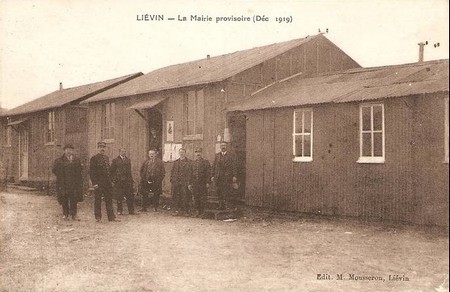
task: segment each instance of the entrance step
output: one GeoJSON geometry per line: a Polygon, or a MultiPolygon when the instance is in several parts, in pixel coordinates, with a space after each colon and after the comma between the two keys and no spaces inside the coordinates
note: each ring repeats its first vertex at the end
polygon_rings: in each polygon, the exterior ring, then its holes
{"type": "Polygon", "coordinates": [[[37,188],[29,187],[21,185],[16,183],[12,183],[10,184],[8,183],[7,187],[9,190],[13,190],[29,192],[40,191],[37,188]]]}

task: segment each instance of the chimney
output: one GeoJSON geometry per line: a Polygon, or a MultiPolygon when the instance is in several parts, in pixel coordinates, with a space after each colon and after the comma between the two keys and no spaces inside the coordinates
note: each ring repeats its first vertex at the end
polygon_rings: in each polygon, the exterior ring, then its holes
{"type": "Polygon", "coordinates": [[[61,81],[59,84],[59,90],[63,90],[63,84],[61,81]]]}
{"type": "Polygon", "coordinates": [[[210,55],[208,54],[207,56],[207,60],[209,60],[210,59],[210,55]]]}
{"type": "Polygon", "coordinates": [[[426,43],[422,42],[418,43],[419,47],[419,58],[418,62],[420,63],[424,61],[424,46],[427,45],[428,45],[428,41],[424,42],[426,43]]]}

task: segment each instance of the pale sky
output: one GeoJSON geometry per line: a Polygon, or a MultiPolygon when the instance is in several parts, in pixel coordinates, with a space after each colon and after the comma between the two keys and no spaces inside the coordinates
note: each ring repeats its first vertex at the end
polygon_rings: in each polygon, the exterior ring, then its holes
{"type": "Polygon", "coordinates": [[[30,1],[0,0],[0,106],[11,108],[59,89],[59,82],[63,82],[65,88],[72,87],[113,78],[137,72],[147,73],[158,68],[203,58],[208,54],[213,56],[317,34],[318,29],[329,29],[328,38],[364,67],[417,62],[418,58],[418,42],[428,41],[429,45],[425,47],[425,60],[447,59],[449,50],[449,2],[445,0],[384,0],[360,1],[344,0],[312,1],[287,0],[271,1],[266,0],[240,1],[171,1],[51,0],[30,1]],[[250,17],[257,15],[269,17],[269,22],[216,22],[216,17],[228,17],[232,15],[250,17]],[[183,16],[198,15],[213,17],[212,22],[172,21],[166,19],[170,17],[177,19],[179,15],[183,16]],[[143,14],[164,15],[164,21],[137,21],[137,14],[141,19],[143,14]],[[277,23],[275,17],[292,17],[292,23],[277,23]],[[438,42],[441,46],[435,49],[433,45],[438,42]]]}

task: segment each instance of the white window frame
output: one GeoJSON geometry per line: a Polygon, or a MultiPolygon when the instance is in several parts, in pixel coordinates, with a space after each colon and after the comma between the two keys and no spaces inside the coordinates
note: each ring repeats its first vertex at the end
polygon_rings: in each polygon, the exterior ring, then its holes
{"type": "Polygon", "coordinates": [[[444,138],[445,142],[444,147],[445,151],[444,158],[444,163],[449,163],[449,97],[445,97],[444,100],[445,112],[444,131],[445,129],[444,138]]]}
{"type": "Polygon", "coordinates": [[[101,122],[101,139],[106,143],[114,143],[115,131],[115,102],[110,102],[112,103],[108,103],[102,104],[101,111],[102,111],[101,122]],[[108,109],[109,110],[109,114],[107,114],[108,109]],[[107,117],[109,117],[108,121],[107,117]]]}
{"type": "Polygon", "coordinates": [[[47,112],[47,127],[45,133],[45,145],[54,145],[56,137],[55,138],[56,130],[55,132],[56,127],[55,112],[54,110],[47,112]]]}
{"type": "Polygon", "coordinates": [[[385,163],[385,118],[384,103],[366,103],[360,105],[359,110],[359,121],[360,119],[359,128],[359,134],[360,150],[359,159],[356,161],[359,163],[385,163]],[[373,130],[373,108],[376,106],[381,106],[382,112],[382,130],[373,130]],[[363,133],[371,133],[371,150],[372,156],[363,156],[363,133]],[[382,132],[382,156],[374,156],[374,133],[379,133],[382,132]],[[363,108],[367,108],[365,107],[370,107],[371,111],[371,126],[370,130],[363,130],[363,108]]]}
{"type": "MultiPolygon", "coordinates": [[[[294,110],[293,117],[293,131],[292,135],[293,141],[293,157],[294,155],[293,161],[296,162],[312,162],[313,160],[313,125],[313,109],[311,108],[301,108],[303,109],[298,109],[294,110]],[[298,136],[310,136],[310,156],[303,156],[304,150],[304,148],[302,150],[302,156],[296,156],[296,137],[298,136]],[[304,112],[310,112],[311,116],[311,133],[305,133],[304,130],[304,112]],[[296,122],[297,114],[301,114],[302,122],[302,129],[301,133],[296,133],[296,122]]],[[[304,146],[304,141],[302,144],[303,148],[304,146]]]]}

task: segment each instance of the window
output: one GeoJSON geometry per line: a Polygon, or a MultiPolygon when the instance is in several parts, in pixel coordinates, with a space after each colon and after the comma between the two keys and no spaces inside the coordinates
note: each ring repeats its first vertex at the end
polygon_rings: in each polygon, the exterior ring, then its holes
{"type": "Polygon", "coordinates": [[[203,89],[199,91],[190,91],[185,95],[184,100],[184,115],[183,113],[184,121],[184,131],[185,139],[193,138],[197,138],[201,139],[203,136],[204,107],[204,96],[203,89]]]}
{"type": "Polygon", "coordinates": [[[46,132],[45,143],[47,144],[51,144],[55,142],[55,111],[49,111],[47,117],[47,123],[46,132]]]}
{"type": "Polygon", "coordinates": [[[294,161],[307,162],[312,161],[313,149],[313,113],[312,109],[301,109],[294,111],[293,134],[293,149],[294,161]]]}
{"type": "Polygon", "coordinates": [[[102,139],[107,141],[108,142],[112,142],[114,139],[114,134],[115,112],[115,103],[108,103],[102,105],[102,139]]]}
{"type": "Polygon", "coordinates": [[[11,146],[11,142],[12,138],[11,139],[12,132],[12,128],[11,126],[7,126],[6,128],[5,135],[5,142],[4,146],[10,147],[11,146]]]}
{"type": "Polygon", "coordinates": [[[445,131],[444,135],[445,139],[445,154],[444,161],[445,163],[449,163],[449,99],[447,96],[445,99],[444,97],[445,109],[445,122],[444,120],[445,127],[445,131]]]}
{"type": "Polygon", "coordinates": [[[357,162],[364,163],[384,163],[385,159],[385,153],[384,108],[384,104],[366,104],[360,106],[360,156],[357,162]]]}

